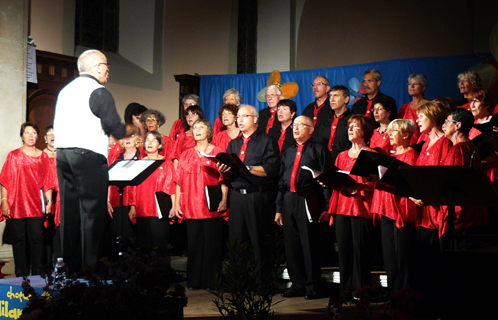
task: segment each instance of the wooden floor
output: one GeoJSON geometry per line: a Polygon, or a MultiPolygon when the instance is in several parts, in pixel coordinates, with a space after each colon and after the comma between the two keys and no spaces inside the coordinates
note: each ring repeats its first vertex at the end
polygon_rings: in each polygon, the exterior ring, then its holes
{"type": "MultiPolygon", "coordinates": [[[[313,300],[306,300],[302,297],[290,298],[283,298],[279,295],[276,295],[273,300],[276,304],[273,309],[278,317],[277,319],[327,319],[329,315],[326,308],[329,299],[325,298],[313,300]]],[[[222,319],[213,302],[215,298],[214,295],[204,290],[198,290],[194,291],[187,291],[187,295],[189,300],[187,306],[184,310],[184,314],[185,318],[194,319],[222,319]]]]}

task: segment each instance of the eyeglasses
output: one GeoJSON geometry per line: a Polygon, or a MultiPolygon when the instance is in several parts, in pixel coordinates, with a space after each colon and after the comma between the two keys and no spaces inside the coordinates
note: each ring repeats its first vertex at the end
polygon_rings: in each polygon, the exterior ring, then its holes
{"type": "Polygon", "coordinates": [[[423,84],[415,82],[410,82],[406,85],[411,86],[417,86],[415,87],[420,86],[423,84]]]}
{"type": "Polygon", "coordinates": [[[146,120],[147,124],[149,122],[155,122],[158,120],[155,118],[147,118],[146,120]]]}
{"type": "Polygon", "coordinates": [[[451,123],[451,122],[455,124],[459,123],[459,121],[452,120],[448,119],[445,119],[444,123],[447,124],[451,123]]]}
{"type": "Polygon", "coordinates": [[[380,107],[376,107],[378,108],[374,108],[374,112],[378,112],[385,111],[385,109],[380,107]]]}
{"type": "Polygon", "coordinates": [[[101,62],[103,63],[98,63],[98,65],[102,65],[100,64],[106,65],[109,70],[111,66],[111,64],[109,63],[105,63],[101,62]]]}
{"type": "Polygon", "coordinates": [[[317,83],[313,83],[312,82],[311,87],[322,86],[327,86],[327,84],[322,82],[315,82],[317,83]]]}
{"type": "Polygon", "coordinates": [[[348,126],[348,130],[352,130],[359,129],[361,128],[355,124],[351,124],[348,126]]]}
{"type": "Polygon", "coordinates": [[[272,99],[278,96],[281,96],[278,94],[266,94],[265,96],[268,100],[268,98],[272,98],[272,99]]]}
{"type": "Polygon", "coordinates": [[[307,124],[301,123],[293,123],[295,124],[291,125],[291,129],[292,128],[298,127],[302,129],[302,128],[307,126],[308,127],[314,127],[312,126],[307,124]]]}
{"type": "Polygon", "coordinates": [[[248,117],[255,117],[255,115],[250,115],[244,114],[246,115],[239,115],[238,114],[237,119],[244,119],[248,117]]]}

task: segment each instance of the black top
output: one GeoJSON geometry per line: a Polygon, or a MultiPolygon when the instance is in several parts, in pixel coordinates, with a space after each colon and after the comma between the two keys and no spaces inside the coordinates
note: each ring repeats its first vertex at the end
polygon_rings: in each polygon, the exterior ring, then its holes
{"type": "Polygon", "coordinates": [[[462,99],[455,102],[456,104],[456,106],[461,106],[467,104],[469,102],[467,98],[462,98],[462,99]]]}
{"type": "MultiPolygon", "coordinates": [[[[290,147],[291,146],[296,144],[296,142],[293,136],[293,130],[290,124],[286,129],[285,139],[283,145],[282,144],[282,149],[280,152],[280,156],[281,154],[282,156],[286,149],[290,147]]],[[[273,130],[273,127],[269,134],[275,142],[278,148],[278,142],[280,138],[281,133],[281,129],[279,130],[273,130]]]]}
{"type": "MultiPolygon", "coordinates": [[[[334,112],[331,107],[330,104],[330,100],[327,98],[324,103],[324,106],[319,110],[317,115],[317,119],[313,136],[315,140],[316,139],[318,138],[321,127],[327,120],[328,118],[333,116],[334,112]]],[[[315,99],[315,102],[309,104],[303,111],[302,115],[306,116],[313,120],[314,116],[314,108],[317,104],[315,99]]]]}
{"type": "MultiPolygon", "coordinates": [[[[331,155],[334,162],[338,154],[343,151],[350,149],[352,147],[352,143],[349,141],[348,134],[347,124],[349,120],[353,114],[348,108],[344,113],[344,117],[339,120],[336,131],[336,136],[333,145],[333,150],[331,151],[331,155]]],[[[330,137],[331,126],[335,117],[331,116],[322,126],[317,141],[323,145],[328,151],[328,145],[330,137]]]]}
{"type": "MultiPolygon", "coordinates": [[[[126,124],[121,123],[121,119],[117,111],[114,100],[110,92],[105,88],[99,88],[94,90],[90,96],[89,103],[90,108],[93,114],[101,120],[102,127],[107,135],[113,135],[116,139],[120,139],[124,137],[126,130],[126,124]]],[[[93,79],[98,82],[96,78],[90,75],[85,74],[80,77],[88,77],[93,79]]]]}
{"type": "MultiPolygon", "coordinates": [[[[266,135],[266,130],[268,122],[272,114],[269,110],[269,107],[259,111],[258,127],[258,131],[261,133],[265,133],[266,135]]],[[[278,120],[277,113],[275,113],[274,116],[275,117],[273,125],[271,129],[269,130],[276,130],[280,131],[281,125],[279,121],[278,120]]]]}
{"type": "MultiPolygon", "coordinates": [[[[372,101],[365,96],[353,104],[352,109],[352,113],[355,114],[365,115],[366,111],[367,111],[368,101],[372,101]]],[[[377,101],[380,97],[384,97],[391,100],[395,108],[393,109],[397,110],[397,106],[395,101],[393,98],[382,93],[381,94],[380,89],[376,95],[373,100],[371,112],[370,117],[375,127],[379,127],[381,125],[375,121],[373,109],[376,99],[377,101]]]]}
{"type": "MultiPolygon", "coordinates": [[[[262,166],[268,177],[258,177],[252,174],[250,177],[242,176],[234,176],[231,182],[232,186],[238,188],[247,188],[261,185],[276,184],[277,182],[279,171],[279,153],[278,146],[269,135],[260,133],[257,131],[252,134],[247,146],[245,158],[243,162],[246,166],[262,166]]],[[[243,142],[242,135],[241,135],[230,142],[227,148],[227,153],[233,153],[239,156],[243,142]]]]}
{"type": "MultiPolygon", "coordinates": [[[[134,158],[129,160],[139,160],[140,158],[140,151],[137,149],[134,156],[132,157],[134,158]]],[[[124,160],[124,156],[125,152],[124,150],[123,152],[119,154],[115,161],[119,161],[124,160]]]]}
{"type": "MultiPolygon", "coordinates": [[[[326,147],[316,142],[312,138],[305,142],[302,152],[302,154],[296,179],[296,188],[298,193],[306,189],[313,189],[315,194],[320,197],[322,210],[323,211],[327,210],[330,194],[330,190],[321,187],[313,177],[310,171],[301,168],[303,165],[322,172],[333,165],[332,159],[326,147]]],[[[282,212],[283,206],[283,199],[285,192],[290,191],[290,180],[296,156],[297,146],[295,143],[283,153],[281,162],[280,171],[279,190],[276,202],[276,208],[277,212],[282,212]]]]}

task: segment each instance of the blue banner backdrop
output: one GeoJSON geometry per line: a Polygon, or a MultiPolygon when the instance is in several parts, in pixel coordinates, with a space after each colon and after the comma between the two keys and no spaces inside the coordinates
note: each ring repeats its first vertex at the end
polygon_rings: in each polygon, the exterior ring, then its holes
{"type": "MultiPolygon", "coordinates": [[[[448,96],[457,101],[462,98],[457,87],[457,74],[482,61],[476,55],[461,55],[459,56],[391,60],[364,64],[326,68],[297,71],[281,72],[281,83],[292,81],[299,85],[299,93],[292,99],[296,102],[299,116],[305,107],[314,100],[311,84],[316,76],[322,75],[328,78],[331,85],[342,84],[352,90],[348,83],[354,77],[362,82],[364,70],[375,68],[382,72],[382,83],[380,88],[381,92],[391,96],[396,100],[398,109],[405,103],[411,101],[407,88],[408,76],[415,72],[424,74],[428,80],[428,87],[424,96],[430,100],[440,96],[448,96]]],[[[260,74],[221,75],[207,75],[201,76],[200,93],[202,107],[209,121],[214,122],[219,108],[223,103],[222,98],[225,91],[230,88],[236,88],[242,95],[242,103],[252,105],[260,110],[266,107],[266,103],[259,102],[256,98],[259,91],[266,86],[270,73],[262,73],[260,74]]]]}

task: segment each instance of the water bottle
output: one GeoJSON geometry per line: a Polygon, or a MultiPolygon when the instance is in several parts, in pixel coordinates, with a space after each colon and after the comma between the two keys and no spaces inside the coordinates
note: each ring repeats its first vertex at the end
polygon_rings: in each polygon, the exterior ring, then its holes
{"type": "Polygon", "coordinates": [[[65,266],[65,264],[62,257],[60,257],[58,258],[54,268],[54,272],[56,280],[56,282],[61,282],[61,284],[64,284],[64,281],[66,277],[65,266]]]}

